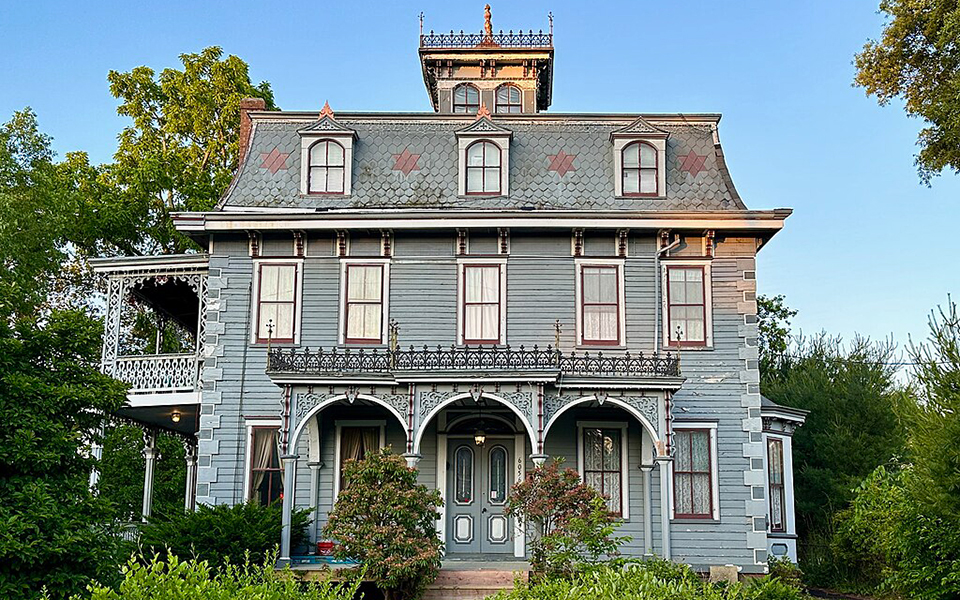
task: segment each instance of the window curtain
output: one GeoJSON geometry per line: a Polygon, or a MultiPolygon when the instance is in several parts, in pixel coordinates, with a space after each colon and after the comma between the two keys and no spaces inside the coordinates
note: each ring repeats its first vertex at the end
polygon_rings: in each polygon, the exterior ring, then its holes
{"type": "Polygon", "coordinates": [[[259,498],[258,491],[267,473],[267,469],[271,467],[273,452],[278,449],[277,429],[268,429],[260,428],[254,429],[253,452],[251,465],[252,473],[252,483],[250,491],[250,499],[259,498]]]}
{"type": "Polygon", "coordinates": [[[343,477],[343,467],[347,460],[362,460],[368,452],[373,452],[379,449],[380,432],[378,427],[343,427],[341,431],[341,471],[340,475],[341,489],[345,487],[345,481],[343,477]]]}

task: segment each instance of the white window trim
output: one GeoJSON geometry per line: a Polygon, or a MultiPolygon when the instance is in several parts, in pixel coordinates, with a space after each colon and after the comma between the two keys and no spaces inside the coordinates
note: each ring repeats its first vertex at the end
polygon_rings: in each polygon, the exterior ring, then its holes
{"type": "MultiPolygon", "coordinates": [[[[700,519],[707,522],[720,520],[719,470],[718,465],[717,432],[719,425],[715,422],[696,422],[674,421],[673,430],[708,430],[710,443],[711,477],[712,511],[711,519],[700,519]]],[[[675,513],[674,482],[674,461],[669,462],[669,496],[670,520],[676,519],[675,513]]]]}
{"type": "Polygon", "coordinates": [[[379,446],[381,450],[386,446],[385,432],[386,424],[386,420],[338,420],[334,421],[335,431],[334,477],[333,501],[335,503],[340,490],[341,460],[341,433],[343,427],[379,427],[380,431],[380,435],[379,446]]]}
{"type": "Polygon", "coordinates": [[[792,535],[796,533],[792,451],[792,437],[788,435],[783,435],[772,433],[763,433],[763,461],[765,497],[767,524],[767,533],[774,536],[792,535]],[[770,492],[769,469],[768,439],[777,439],[781,441],[783,454],[784,488],[784,510],[785,530],[781,532],[771,532],[770,507],[771,497],[770,492]]]}
{"type": "MultiPolygon", "coordinates": [[[[279,431],[282,426],[282,420],[270,417],[250,417],[245,419],[245,426],[246,436],[244,456],[242,458],[244,466],[244,473],[243,494],[244,502],[249,501],[251,491],[250,487],[252,477],[251,464],[253,437],[253,428],[276,427],[279,431]]],[[[283,464],[281,460],[281,474],[283,471],[283,464]]]]}
{"type": "Polygon", "coordinates": [[[677,349],[677,345],[671,343],[670,337],[667,272],[669,267],[702,267],[704,271],[705,333],[705,344],[701,346],[682,346],[683,351],[694,351],[713,348],[713,313],[712,290],[712,267],[710,259],[662,259],[661,264],[661,285],[662,321],[660,325],[662,332],[662,343],[665,350],[677,349]]]}
{"type": "Polygon", "coordinates": [[[626,335],[625,282],[624,270],[625,264],[625,259],[595,259],[577,258],[575,262],[575,291],[576,329],[577,337],[576,342],[578,347],[618,348],[627,346],[626,335]],[[618,271],[618,304],[619,342],[607,344],[597,343],[584,343],[583,335],[582,310],[582,270],[584,266],[616,266],[618,271]]]}
{"type": "Polygon", "coordinates": [[[509,195],[510,136],[510,132],[479,132],[475,133],[457,133],[458,141],[458,195],[462,197],[497,197],[509,195]],[[466,191],[466,148],[472,144],[480,141],[487,141],[497,146],[501,150],[500,183],[500,192],[485,194],[473,193],[468,195],[466,191]]]}
{"type": "MultiPolygon", "coordinates": [[[[387,344],[389,324],[388,320],[389,310],[390,268],[391,260],[382,258],[352,258],[346,257],[341,259],[340,269],[339,296],[338,338],[340,346],[345,344],[346,330],[346,274],[348,265],[383,265],[382,301],[381,332],[380,344],[387,344]]],[[[364,344],[350,344],[361,346],[364,344]]]]}
{"type": "Polygon", "coordinates": [[[294,335],[293,345],[299,345],[301,337],[302,303],[303,287],[303,258],[295,257],[285,258],[255,259],[253,263],[253,278],[251,290],[253,302],[251,302],[251,321],[250,344],[265,344],[266,342],[258,341],[259,325],[260,289],[260,269],[262,265],[296,265],[296,275],[294,321],[294,335]]]}
{"type": "Polygon", "coordinates": [[[666,193],[666,137],[647,137],[640,135],[638,136],[618,136],[613,138],[613,149],[615,168],[615,196],[629,198],[649,198],[664,197],[666,193]],[[623,190],[623,169],[622,152],[625,147],[633,142],[644,142],[654,147],[657,153],[657,195],[645,196],[625,196],[623,190]]]}
{"type": "Polygon", "coordinates": [[[578,472],[583,482],[584,462],[583,430],[591,428],[620,429],[621,434],[621,514],[619,518],[625,521],[629,520],[629,487],[630,483],[629,479],[628,450],[628,423],[620,421],[577,421],[577,456],[578,472]]]}
{"type": "Polygon", "coordinates": [[[465,280],[464,276],[465,266],[476,265],[496,265],[500,267],[500,324],[499,328],[500,336],[497,343],[501,345],[506,344],[507,335],[506,331],[507,319],[507,273],[507,261],[503,258],[458,258],[457,285],[457,345],[464,345],[465,318],[464,314],[465,302],[465,280]]]}
{"type": "Polygon", "coordinates": [[[301,172],[300,191],[301,195],[315,195],[350,196],[352,192],[352,171],[354,134],[350,133],[316,131],[318,132],[301,133],[301,172]],[[315,193],[311,194],[308,187],[310,164],[309,150],[315,143],[327,139],[340,143],[344,150],[344,172],[343,193],[315,193]]]}

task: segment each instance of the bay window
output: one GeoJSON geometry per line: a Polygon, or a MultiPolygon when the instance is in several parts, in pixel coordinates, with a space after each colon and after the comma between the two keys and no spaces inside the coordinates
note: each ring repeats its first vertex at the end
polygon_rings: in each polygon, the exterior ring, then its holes
{"type": "Polygon", "coordinates": [[[767,442],[767,459],[769,490],[769,515],[771,532],[786,532],[785,509],[784,464],[783,441],[775,437],[768,437],[767,442]]]}

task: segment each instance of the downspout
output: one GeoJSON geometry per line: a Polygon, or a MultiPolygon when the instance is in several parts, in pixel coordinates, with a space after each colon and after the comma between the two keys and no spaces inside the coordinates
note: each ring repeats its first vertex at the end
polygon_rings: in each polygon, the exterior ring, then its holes
{"type": "MultiPolygon", "coordinates": [[[[654,331],[654,343],[653,347],[654,353],[658,352],[660,340],[661,310],[662,302],[660,286],[662,277],[661,278],[660,260],[660,256],[679,246],[681,240],[678,234],[674,236],[674,240],[666,246],[658,249],[654,256],[655,276],[655,308],[654,331]]],[[[662,236],[658,236],[657,243],[658,243],[662,236]]]]}

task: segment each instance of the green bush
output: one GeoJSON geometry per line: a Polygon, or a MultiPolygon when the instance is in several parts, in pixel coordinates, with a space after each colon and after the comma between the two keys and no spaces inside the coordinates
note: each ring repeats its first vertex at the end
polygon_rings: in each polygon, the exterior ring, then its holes
{"type": "Polygon", "coordinates": [[[303,583],[287,571],[274,571],[275,554],[268,554],[265,562],[260,565],[245,563],[241,565],[228,564],[219,569],[211,567],[206,561],[182,560],[171,554],[166,561],[155,558],[146,563],[132,559],[122,568],[123,579],[117,589],[96,585],[91,586],[86,594],[74,596],[74,600],[354,600],[361,578],[345,583],[317,582],[303,583]]]}
{"type": "Polygon", "coordinates": [[[411,600],[419,597],[439,572],[442,544],[438,538],[435,525],[442,502],[439,492],[417,484],[417,471],[406,466],[405,459],[386,448],[376,452],[369,452],[363,460],[348,460],[344,466],[345,488],[340,491],[335,505],[324,528],[324,535],[338,542],[333,554],[340,559],[354,559],[364,564],[368,578],[376,581],[388,600],[392,598],[411,600]]]}
{"type": "MultiPolygon", "coordinates": [[[[141,543],[146,554],[154,553],[162,556],[173,555],[207,561],[214,569],[227,563],[242,564],[248,560],[256,565],[264,561],[269,553],[279,544],[282,524],[282,511],[279,503],[269,506],[246,503],[234,505],[199,505],[196,511],[154,516],[141,530],[141,543]]],[[[306,528],[309,516],[309,510],[294,510],[292,517],[292,548],[301,545],[306,538],[306,528]]]]}
{"type": "Polygon", "coordinates": [[[793,587],[802,588],[802,582],[803,574],[799,567],[788,557],[771,557],[768,561],[768,571],[771,578],[777,579],[793,587]]]}

